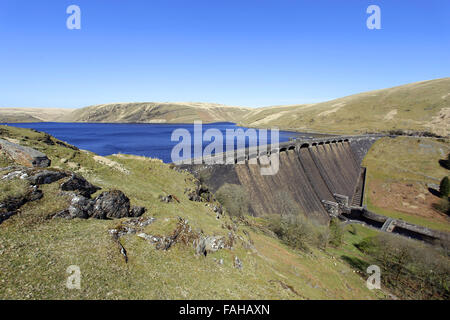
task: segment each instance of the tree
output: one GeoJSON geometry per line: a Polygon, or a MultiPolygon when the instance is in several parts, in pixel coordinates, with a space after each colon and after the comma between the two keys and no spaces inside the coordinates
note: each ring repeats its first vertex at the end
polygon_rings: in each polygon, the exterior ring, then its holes
{"type": "Polygon", "coordinates": [[[439,189],[441,196],[441,197],[445,198],[449,196],[450,192],[450,182],[448,177],[446,176],[441,180],[439,189]]]}

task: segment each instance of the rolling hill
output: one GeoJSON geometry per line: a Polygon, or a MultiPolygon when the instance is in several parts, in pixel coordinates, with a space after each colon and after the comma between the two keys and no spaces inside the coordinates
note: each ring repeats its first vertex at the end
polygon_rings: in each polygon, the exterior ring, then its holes
{"type": "Polygon", "coordinates": [[[247,108],[227,106],[218,104],[206,103],[161,103],[150,102],[146,103],[123,103],[96,105],[76,110],[66,116],[66,120],[81,122],[108,122],[112,123],[116,122],[137,123],[191,123],[196,120],[201,120],[206,123],[217,122],[233,122],[241,118],[251,110],[247,108]]]}
{"type": "Polygon", "coordinates": [[[71,113],[73,109],[46,108],[0,108],[0,123],[7,123],[30,122],[57,122],[71,113]]]}
{"type": "Polygon", "coordinates": [[[50,121],[73,122],[145,123],[191,123],[196,120],[201,120],[205,123],[220,122],[234,122],[246,127],[276,127],[286,130],[351,134],[397,130],[427,131],[446,136],[450,131],[450,78],[434,79],[390,88],[361,93],[321,103],[254,108],[249,108],[209,103],[159,103],[155,102],[135,103],[117,103],[96,105],[74,110],[62,109],[38,109],[0,108],[0,122],[29,122],[50,121]]]}
{"type": "Polygon", "coordinates": [[[253,109],[238,124],[254,127],[272,127],[277,126],[284,129],[342,133],[359,133],[368,131],[405,130],[429,131],[442,135],[448,135],[450,128],[450,78],[443,78],[434,80],[418,82],[391,88],[361,93],[321,103],[303,105],[281,106],[253,109]]]}

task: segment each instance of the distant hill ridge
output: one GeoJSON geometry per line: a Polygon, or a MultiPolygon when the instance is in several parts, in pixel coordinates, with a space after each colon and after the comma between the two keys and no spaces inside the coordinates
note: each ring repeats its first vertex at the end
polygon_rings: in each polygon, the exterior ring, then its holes
{"type": "Polygon", "coordinates": [[[252,109],[246,108],[209,103],[170,103],[147,102],[143,103],[119,103],[96,105],[76,110],[66,116],[68,120],[79,122],[123,122],[127,123],[131,122],[136,123],[191,123],[197,120],[201,120],[206,123],[209,122],[220,122],[227,121],[234,122],[248,113],[252,109]]]}
{"type": "Polygon", "coordinates": [[[446,136],[450,133],[450,77],[407,84],[391,88],[365,92],[321,103],[257,108],[249,108],[209,103],[180,102],[176,103],[168,102],[115,103],[96,105],[74,110],[56,109],[40,109],[0,108],[0,122],[35,122],[39,121],[84,122],[136,123],[191,123],[198,119],[205,123],[218,122],[235,122],[246,127],[276,127],[287,130],[344,133],[350,134],[366,132],[375,132],[391,130],[408,130],[427,131],[446,136]]]}

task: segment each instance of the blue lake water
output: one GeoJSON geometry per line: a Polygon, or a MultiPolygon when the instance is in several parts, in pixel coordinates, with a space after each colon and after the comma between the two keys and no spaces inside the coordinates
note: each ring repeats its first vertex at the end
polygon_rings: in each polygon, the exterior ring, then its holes
{"type": "MultiPolygon", "coordinates": [[[[139,155],[161,159],[167,163],[171,162],[171,156],[172,148],[180,142],[171,140],[172,133],[177,129],[185,129],[190,132],[193,140],[194,134],[194,124],[121,124],[99,123],[15,123],[10,125],[23,128],[29,128],[45,132],[59,139],[69,143],[81,149],[88,150],[103,156],[120,153],[139,155]]],[[[241,128],[245,130],[248,128],[239,127],[232,123],[213,123],[211,124],[203,124],[202,131],[204,132],[209,129],[214,128],[219,130],[225,135],[227,129],[233,129],[241,128]]],[[[279,137],[280,143],[299,136],[307,137],[310,135],[285,131],[279,131],[279,137]]],[[[204,149],[210,142],[205,140],[202,145],[204,149]]],[[[267,131],[267,138],[269,144],[270,142],[270,131],[267,131]]],[[[225,140],[223,150],[225,151],[225,140]]]]}

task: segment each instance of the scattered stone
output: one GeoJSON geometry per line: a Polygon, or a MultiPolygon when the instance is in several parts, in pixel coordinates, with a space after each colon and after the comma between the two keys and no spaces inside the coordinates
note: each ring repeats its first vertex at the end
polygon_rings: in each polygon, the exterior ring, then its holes
{"type": "Polygon", "coordinates": [[[90,197],[92,194],[101,189],[101,188],[95,186],[88,182],[85,178],[80,175],[76,174],[72,174],[70,178],[66,181],[61,184],[60,188],[64,191],[74,191],[81,195],[85,197],[90,197]]]}
{"type": "Polygon", "coordinates": [[[51,162],[45,154],[36,150],[35,149],[10,142],[0,138],[0,149],[7,154],[16,162],[25,166],[30,167],[46,167],[50,166],[51,162]]]}
{"type": "Polygon", "coordinates": [[[148,218],[141,217],[139,218],[135,218],[128,220],[123,223],[126,225],[133,226],[139,228],[143,228],[149,225],[155,221],[156,219],[152,217],[148,218]]]}
{"type": "Polygon", "coordinates": [[[28,177],[28,175],[25,171],[17,170],[19,171],[14,171],[7,174],[2,177],[1,180],[11,180],[17,178],[24,179],[28,177]]]}
{"type": "Polygon", "coordinates": [[[205,201],[208,202],[212,202],[215,200],[213,194],[209,191],[208,187],[205,186],[199,183],[197,183],[197,185],[195,189],[187,189],[186,188],[185,193],[187,193],[188,199],[191,201],[201,202],[205,201]]]}
{"type": "MultiPolygon", "coordinates": [[[[156,218],[145,218],[141,217],[139,218],[133,218],[129,220],[123,222],[118,228],[109,230],[109,234],[110,232],[116,240],[117,239],[125,235],[134,234],[146,226],[154,222],[156,218]]],[[[142,234],[141,232],[138,236],[142,234]]]]}
{"type": "Polygon", "coordinates": [[[215,252],[225,247],[225,244],[224,237],[210,236],[208,237],[202,237],[196,241],[195,250],[197,255],[198,254],[202,254],[206,257],[208,252],[215,252]]]}
{"type": "Polygon", "coordinates": [[[160,199],[163,203],[164,202],[168,203],[173,202],[173,198],[172,195],[162,196],[161,194],[160,199]]]}
{"type": "Polygon", "coordinates": [[[221,215],[223,214],[223,208],[220,206],[213,205],[215,206],[213,206],[213,210],[216,214],[217,213],[221,215]]]}
{"type": "Polygon", "coordinates": [[[243,267],[242,261],[236,256],[235,255],[234,262],[234,267],[241,270],[243,267]]]}
{"type": "Polygon", "coordinates": [[[160,237],[158,237],[146,234],[147,233],[141,233],[137,234],[137,236],[153,243],[156,243],[160,241],[160,237]]]}

